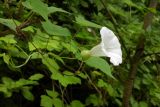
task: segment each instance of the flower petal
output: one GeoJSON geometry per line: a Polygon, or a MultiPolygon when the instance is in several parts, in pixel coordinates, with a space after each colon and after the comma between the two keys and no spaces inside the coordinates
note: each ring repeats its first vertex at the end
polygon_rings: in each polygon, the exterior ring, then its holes
{"type": "Polygon", "coordinates": [[[102,49],[101,44],[97,44],[99,45],[94,46],[90,51],[91,56],[106,56],[106,55],[102,49]]]}
{"type": "Polygon", "coordinates": [[[107,57],[110,57],[110,62],[114,64],[115,66],[120,64],[121,62],[122,64],[122,55],[121,46],[118,39],[112,31],[105,27],[102,27],[102,29],[100,31],[101,36],[102,40],[101,44],[103,52],[105,53],[107,57]]]}
{"type": "Polygon", "coordinates": [[[100,31],[102,42],[103,44],[104,42],[104,44],[107,49],[118,48],[120,47],[120,44],[118,39],[113,32],[109,29],[105,27],[102,27],[100,31]]]}
{"type": "Polygon", "coordinates": [[[114,64],[113,65],[117,66],[118,65],[122,63],[122,56],[120,56],[117,54],[113,53],[109,53],[110,55],[110,62],[114,64]]]}
{"type": "Polygon", "coordinates": [[[106,50],[104,46],[102,45],[101,44],[102,48],[103,51],[107,57],[110,57],[110,62],[114,64],[113,65],[117,66],[118,65],[121,63],[122,63],[122,53],[120,48],[115,49],[117,48],[114,49],[106,50]]]}

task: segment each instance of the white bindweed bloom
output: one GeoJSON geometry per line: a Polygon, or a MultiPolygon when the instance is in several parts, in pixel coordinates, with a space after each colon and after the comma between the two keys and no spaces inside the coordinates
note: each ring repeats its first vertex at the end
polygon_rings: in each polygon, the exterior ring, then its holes
{"type": "Polygon", "coordinates": [[[117,66],[118,65],[122,63],[122,55],[121,46],[118,39],[113,32],[109,29],[105,27],[102,27],[100,31],[101,39],[101,43],[92,48],[90,51],[91,56],[103,56],[110,57],[110,62],[114,64],[113,65],[117,66]]]}

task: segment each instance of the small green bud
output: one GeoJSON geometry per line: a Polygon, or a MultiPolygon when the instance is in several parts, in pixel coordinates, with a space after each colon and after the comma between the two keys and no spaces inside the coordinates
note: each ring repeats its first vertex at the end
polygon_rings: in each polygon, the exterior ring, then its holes
{"type": "Polygon", "coordinates": [[[83,50],[82,52],[81,50],[81,55],[83,60],[86,60],[90,58],[91,56],[90,51],[88,50],[83,50]]]}

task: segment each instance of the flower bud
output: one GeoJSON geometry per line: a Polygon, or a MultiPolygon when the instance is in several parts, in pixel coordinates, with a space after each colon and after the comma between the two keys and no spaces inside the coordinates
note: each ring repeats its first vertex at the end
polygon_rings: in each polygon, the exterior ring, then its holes
{"type": "Polygon", "coordinates": [[[85,60],[90,59],[88,58],[92,55],[91,54],[89,50],[83,50],[82,52],[81,50],[81,55],[83,60],[85,60]]]}

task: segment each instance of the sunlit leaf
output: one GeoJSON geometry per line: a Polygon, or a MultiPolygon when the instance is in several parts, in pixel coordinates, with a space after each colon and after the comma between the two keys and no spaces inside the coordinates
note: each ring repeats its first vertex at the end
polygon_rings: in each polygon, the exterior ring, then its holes
{"type": "Polygon", "coordinates": [[[35,74],[33,75],[28,79],[33,80],[38,80],[44,77],[42,74],[35,74]]]}
{"type": "Polygon", "coordinates": [[[14,39],[14,35],[7,35],[4,37],[0,37],[0,41],[3,41],[8,44],[8,43],[13,44],[17,43],[18,42],[14,39]]]}

